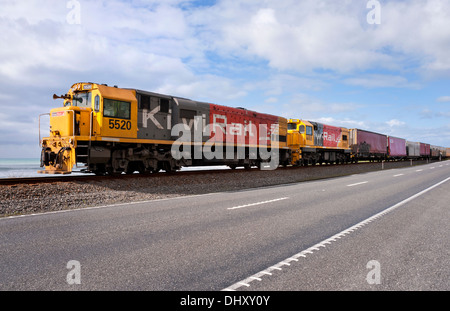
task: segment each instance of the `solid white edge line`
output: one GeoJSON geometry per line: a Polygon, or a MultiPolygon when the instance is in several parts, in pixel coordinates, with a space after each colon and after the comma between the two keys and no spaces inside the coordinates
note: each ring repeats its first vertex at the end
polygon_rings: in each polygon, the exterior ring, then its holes
{"type": "Polygon", "coordinates": [[[243,283],[248,287],[252,281],[256,278],[260,278],[264,275],[267,274],[271,275],[270,271],[277,270],[281,270],[280,266],[284,265],[286,261],[289,261],[293,258],[306,257],[306,254],[310,253],[314,250],[318,250],[318,247],[324,243],[330,242],[340,238],[361,227],[387,214],[397,208],[426,193],[427,192],[450,180],[450,176],[444,180],[433,185],[390,207],[360,222],[355,225],[348,228],[312,246],[307,249],[287,258],[272,266],[232,285],[222,290],[225,291],[234,291],[241,287],[243,283]]]}

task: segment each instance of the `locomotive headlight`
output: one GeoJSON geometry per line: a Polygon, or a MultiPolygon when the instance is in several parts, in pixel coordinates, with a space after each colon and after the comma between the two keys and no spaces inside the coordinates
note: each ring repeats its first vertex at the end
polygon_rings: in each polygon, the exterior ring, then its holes
{"type": "Polygon", "coordinates": [[[83,86],[83,90],[91,90],[92,88],[92,84],[86,84],[83,86]]]}

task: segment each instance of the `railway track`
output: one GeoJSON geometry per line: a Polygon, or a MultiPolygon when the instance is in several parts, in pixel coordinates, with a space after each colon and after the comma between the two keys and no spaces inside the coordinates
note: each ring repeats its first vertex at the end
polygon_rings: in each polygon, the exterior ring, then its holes
{"type": "MultiPolygon", "coordinates": [[[[240,172],[245,173],[246,170],[242,169],[230,170],[232,169],[217,169],[207,170],[203,169],[201,170],[192,170],[172,172],[172,173],[161,172],[149,174],[129,174],[97,176],[92,174],[86,175],[61,175],[37,177],[2,178],[0,178],[0,185],[9,185],[32,184],[54,183],[59,182],[74,182],[81,181],[85,182],[94,180],[99,181],[115,179],[122,179],[120,180],[138,178],[160,178],[177,175],[182,176],[194,175],[209,174],[225,174],[233,172],[240,172]]],[[[257,168],[253,168],[250,170],[254,170],[257,168]]]]}
{"type": "MultiPolygon", "coordinates": [[[[6,185],[37,184],[64,182],[76,182],[99,181],[115,179],[152,178],[163,178],[167,176],[172,176],[176,175],[183,177],[191,175],[214,174],[223,174],[240,172],[244,174],[248,170],[241,168],[233,170],[231,169],[207,169],[193,170],[179,171],[171,173],[162,172],[150,174],[126,174],[111,176],[108,175],[104,176],[98,176],[90,174],[88,175],[63,175],[36,177],[4,178],[0,178],[0,185],[6,185]]],[[[316,167],[323,167],[328,165],[317,165],[315,166],[289,167],[280,167],[276,170],[302,170],[313,169],[316,167]]],[[[377,164],[382,165],[381,163],[373,162],[361,162],[359,163],[347,164],[329,165],[330,166],[364,166],[377,164]]],[[[398,162],[386,162],[386,166],[390,163],[405,163],[405,167],[410,161],[400,161],[398,162]]],[[[427,161],[414,161],[414,165],[425,164],[427,161]]],[[[260,170],[255,167],[250,169],[251,170],[260,170]]]]}

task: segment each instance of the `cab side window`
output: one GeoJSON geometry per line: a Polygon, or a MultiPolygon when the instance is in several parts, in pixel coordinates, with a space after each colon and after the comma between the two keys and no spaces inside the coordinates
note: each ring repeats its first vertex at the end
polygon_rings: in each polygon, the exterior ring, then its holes
{"type": "Polygon", "coordinates": [[[100,99],[99,95],[96,95],[94,105],[94,109],[97,113],[100,109],[100,99]]]}
{"type": "Polygon", "coordinates": [[[104,113],[103,113],[105,117],[116,118],[126,119],[130,119],[131,109],[131,103],[117,100],[115,100],[104,98],[103,102],[104,106],[104,113]]]}

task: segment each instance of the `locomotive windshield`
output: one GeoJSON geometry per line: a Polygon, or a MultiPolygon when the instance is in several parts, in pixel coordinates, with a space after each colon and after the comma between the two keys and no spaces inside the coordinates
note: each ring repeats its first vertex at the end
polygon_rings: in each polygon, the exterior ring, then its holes
{"type": "MultiPolygon", "coordinates": [[[[89,92],[78,92],[73,95],[72,106],[84,107],[91,108],[91,93],[89,92]]],[[[70,101],[66,101],[65,106],[66,106],[70,104],[70,101]]]]}
{"type": "Polygon", "coordinates": [[[288,130],[296,130],[297,128],[297,124],[295,123],[288,123],[288,130]]]}

